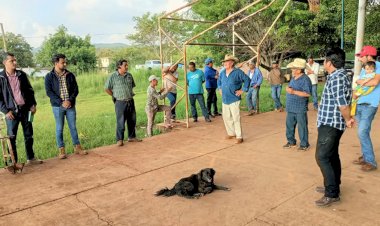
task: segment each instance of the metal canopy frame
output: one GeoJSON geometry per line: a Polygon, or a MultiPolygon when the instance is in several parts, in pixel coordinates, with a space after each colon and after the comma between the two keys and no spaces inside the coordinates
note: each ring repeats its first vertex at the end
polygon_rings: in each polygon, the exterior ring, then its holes
{"type": "MultiPolygon", "coordinates": [[[[260,55],[260,49],[263,43],[287,7],[292,0],[287,0],[279,13],[258,44],[254,44],[250,43],[242,37],[239,33],[235,31],[235,26],[239,26],[244,21],[270,7],[277,0],[273,0],[269,3],[252,13],[236,21],[229,21],[233,18],[264,0],[257,0],[247,5],[234,13],[219,21],[211,21],[193,20],[176,18],[172,18],[171,16],[181,10],[190,7],[195,4],[200,2],[202,0],[193,0],[187,4],[165,14],[158,18],[158,27],[160,39],[160,51],[161,69],[163,69],[163,36],[165,36],[169,41],[183,56],[174,64],[177,64],[183,60],[184,79],[185,83],[184,88],[177,84],[176,86],[185,91],[184,94],[179,98],[173,107],[176,107],[181,100],[186,96],[186,117],[184,122],[187,128],[189,127],[189,115],[188,110],[189,110],[187,82],[187,46],[193,45],[210,46],[232,46],[233,50],[233,54],[235,57],[235,46],[246,46],[253,52],[254,56],[250,60],[257,58],[257,66],[259,65],[260,55]],[[190,22],[199,23],[212,24],[211,26],[190,38],[183,43],[181,48],[179,44],[165,31],[161,25],[164,20],[186,21],[190,22]],[[203,43],[193,42],[207,32],[226,22],[232,22],[232,43],[203,43]],[[236,38],[242,42],[243,44],[236,43],[236,38]]],[[[257,111],[259,106],[257,103],[257,111]]]]}

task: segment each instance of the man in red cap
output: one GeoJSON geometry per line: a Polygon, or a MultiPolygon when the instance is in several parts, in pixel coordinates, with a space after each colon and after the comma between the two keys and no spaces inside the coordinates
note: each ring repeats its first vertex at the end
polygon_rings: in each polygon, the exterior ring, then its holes
{"type": "Polygon", "coordinates": [[[365,70],[363,68],[360,74],[359,79],[356,83],[362,86],[374,86],[375,88],[372,92],[367,95],[360,96],[357,103],[357,109],[356,120],[358,123],[358,136],[360,140],[362,155],[358,159],[353,161],[354,165],[355,164],[361,165],[361,169],[364,171],[371,171],[377,169],[377,161],[376,163],[373,147],[370,136],[371,126],[372,122],[377,111],[380,99],[380,62],[376,61],[377,51],[375,47],[371,46],[364,46],[360,52],[356,54],[360,62],[364,64],[370,61],[375,62],[376,66],[375,74],[376,74],[374,78],[367,82],[363,79],[362,79],[365,74],[365,70]]]}

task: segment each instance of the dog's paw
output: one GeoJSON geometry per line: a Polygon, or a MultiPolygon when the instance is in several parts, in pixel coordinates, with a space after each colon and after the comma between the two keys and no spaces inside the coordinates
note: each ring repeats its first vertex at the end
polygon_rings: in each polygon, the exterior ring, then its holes
{"type": "Polygon", "coordinates": [[[205,195],[202,193],[197,193],[192,196],[197,199],[198,199],[203,196],[205,195]]]}
{"type": "Polygon", "coordinates": [[[226,191],[231,191],[231,188],[226,188],[226,191]]]}

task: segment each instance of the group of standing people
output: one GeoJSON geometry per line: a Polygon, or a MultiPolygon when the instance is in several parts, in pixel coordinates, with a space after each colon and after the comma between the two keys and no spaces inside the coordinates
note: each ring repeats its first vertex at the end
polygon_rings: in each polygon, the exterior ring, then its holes
{"type": "MultiPolygon", "coordinates": [[[[33,147],[34,141],[33,134],[34,134],[32,121],[33,117],[37,110],[37,103],[35,98],[34,91],[25,72],[17,69],[17,61],[13,53],[4,52],[0,55],[5,69],[0,73],[0,110],[5,116],[7,131],[14,154],[16,164],[18,161],[17,148],[16,143],[19,124],[21,123],[23,130],[25,146],[27,161],[27,165],[42,164],[41,160],[35,158],[33,147]]],[[[59,157],[62,159],[66,158],[65,145],[63,139],[63,133],[64,119],[66,119],[69,126],[75,153],[83,155],[87,155],[87,151],[83,150],[80,143],[76,127],[76,110],[75,108],[76,98],[79,92],[75,77],[71,72],[66,69],[66,57],[62,54],[55,54],[52,59],[54,66],[51,72],[48,73],[45,78],[45,87],[46,93],[50,100],[56,125],[56,141],[59,152],[59,157]]]]}
{"type": "MultiPolygon", "coordinates": [[[[317,124],[318,132],[316,151],[315,158],[323,176],[324,186],[316,187],[316,191],[325,194],[314,203],[318,206],[327,206],[340,200],[341,168],[341,164],[339,154],[339,142],[346,128],[350,128],[357,124],[361,150],[362,154],[359,158],[354,160],[353,163],[359,165],[362,171],[367,172],[377,169],[377,163],[375,159],[374,151],[370,136],[371,126],[372,122],[377,111],[380,100],[380,62],[376,61],[377,51],[375,47],[371,46],[364,46],[362,50],[356,55],[363,65],[359,78],[356,82],[357,86],[353,91],[352,86],[352,79],[348,76],[347,72],[344,68],[345,62],[345,52],[339,48],[334,48],[327,51],[323,65],[325,70],[328,74],[319,105],[313,100],[314,109],[318,108],[317,124]]],[[[287,67],[292,69],[293,76],[286,90],[287,92],[286,109],[287,113],[286,124],[286,136],[288,141],[284,148],[296,147],[296,141],[294,137],[294,131],[297,123],[300,140],[299,150],[307,150],[309,146],[308,140],[307,115],[308,97],[312,95],[315,90],[311,74],[315,74],[317,70],[317,66],[313,66],[312,58],[309,58],[308,63],[302,59],[296,59],[291,63],[287,67]]]]}

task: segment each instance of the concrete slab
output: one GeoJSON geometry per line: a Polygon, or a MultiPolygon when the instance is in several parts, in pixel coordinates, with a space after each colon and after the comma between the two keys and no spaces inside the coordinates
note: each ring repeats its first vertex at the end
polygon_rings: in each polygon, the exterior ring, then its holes
{"type": "MultiPolygon", "coordinates": [[[[314,158],[316,137],[315,112],[309,112],[309,123],[311,150],[304,152],[281,149],[285,141],[285,113],[272,112],[249,117],[244,115],[242,120],[244,137],[244,143],[235,146],[234,140],[224,140],[225,132],[221,117],[214,118],[212,123],[199,122],[190,124],[190,129],[177,129],[171,132],[145,139],[140,143],[128,143],[123,147],[109,146],[91,150],[89,156],[71,156],[66,160],[50,159],[40,166],[27,167],[22,174],[11,175],[4,171],[0,175],[0,225],[380,225],[380,202],[379,195],[380,175],[379,171],[365,173],[350,162],[361,153],[356,136],[356,129],[346,131],[341,141],[341,156],[343,169],[342,180],[342,202],[327,208],[316,208],[313,202],[322,196],[314,191],[315,186],[322,185],[322,177],[314,158]],[[154,197],[154,192],[164,187],[171,187],[181,178],[197,172],[204,167],[213,167],[216,171],[215,183],[231,187],[231,192],[217,191],[198,200],[190,200],[178,197],[154,197]]],[[[377,116],[373,125],[373,137],[378,137],[380,121],[377,116]]],[[[379,149],[380,143],[379,139],[373,139],[375,150],[379,149]]]]}

